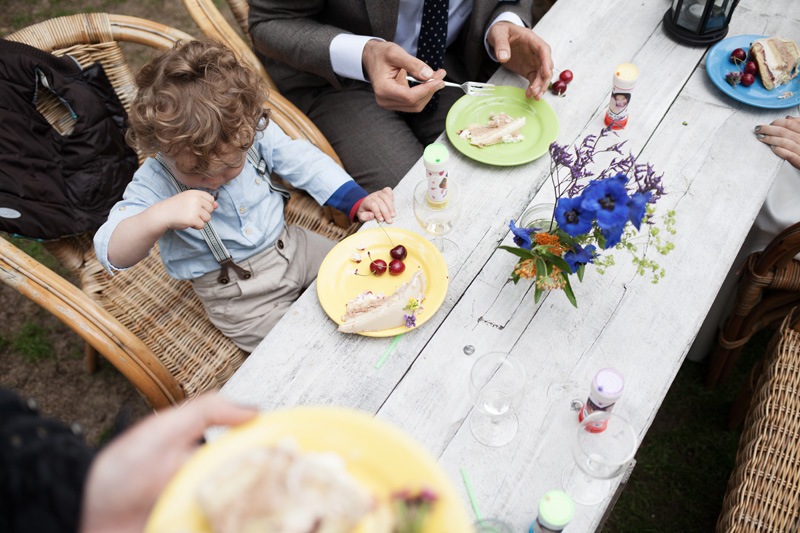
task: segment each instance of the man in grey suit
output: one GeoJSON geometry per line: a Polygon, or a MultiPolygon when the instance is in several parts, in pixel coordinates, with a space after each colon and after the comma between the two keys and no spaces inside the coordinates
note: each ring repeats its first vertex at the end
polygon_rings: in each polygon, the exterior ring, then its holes
{"type": "Polygon", "coordinates": [[[458,82],[487,79],[500,63],[529,80],[527,96],[538,100],[548,87],[553,65],[549,46],[530,29],[532,0],[502,1],[492,0],[449,0],[446,51],[443,68],[434,69],[416,57],[424,0],[250,0],[250,30],[255,49],[281,93],[307,114],[327,138],[354,179],[369,192],[394,186],[420,157],[425,146],[434,141],[443,130],[448,109],[463,93],[456,88],[440,91],[438,108],[421,112],[434,94],[444,87],[442,80],[458,82]],[[408,84],[407,74],[419,80],[432,80],[427,83],[408,84]]]}

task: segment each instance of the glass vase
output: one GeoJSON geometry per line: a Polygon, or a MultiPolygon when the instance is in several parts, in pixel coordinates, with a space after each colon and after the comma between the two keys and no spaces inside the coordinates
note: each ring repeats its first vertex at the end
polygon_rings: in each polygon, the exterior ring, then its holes
{"type": "Polygon", "coordinates": [[[548,232],[557,227],[554,217],[555,204],[551,203],[540,203],[530,207],[520,216],[519,221],[516,225],[522,228],[536,228],[541,232],[548,232]]]}

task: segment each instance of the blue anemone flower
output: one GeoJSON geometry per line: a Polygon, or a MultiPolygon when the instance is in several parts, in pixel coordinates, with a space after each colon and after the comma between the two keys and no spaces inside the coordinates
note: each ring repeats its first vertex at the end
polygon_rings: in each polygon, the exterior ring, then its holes
{"type": "Polygon", "coordinates": [[[579,196],[578,198],[559,198],[555,211],[555,217],[559,227],[572,237],[588,233],[592,228],[594,217],[594,212],[582,207],[582,200],[579,196]]]}
{"type": "Polygon", "coordinates": [[[636,193],[631,196],[628,202],[629,214],[629,219],[638,231],[646,213],[646,204],[650,201],[652,194],[650,190],[644,193],[636,193]]]}
{"type": "Polygon", "coordinates": [[[511,220],[509,227],[514,236],[514,243],[519,247],[531,250],[532,244],[531,234],[538,230],[537,228],[520,228],[515,225],[514,220],[511,220]]]}
{"type": "Polygon", "coordinates": [[[570,250],[564,254],[564,259],[567,263],[572,273],[576,273],[580,266],[589,263],[593,263],[596,247],[593,245],[588,245],[585,249],[576,243],[574,252],[570,250]]]}
{"type": "Polygon", "coordinates": [[[629,215],[627,192],[625,186],[627,179],[623,173],[616,176],[600,180],[594,180],[585,188],[581,195],[581,204],[583,208],[594,212],[599,227],[603,230],[609,230],[628,221],[629,215]]]}

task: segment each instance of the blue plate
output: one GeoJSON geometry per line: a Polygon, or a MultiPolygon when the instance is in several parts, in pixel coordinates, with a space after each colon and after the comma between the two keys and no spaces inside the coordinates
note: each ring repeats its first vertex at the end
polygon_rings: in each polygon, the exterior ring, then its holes
{"type": "Polygon", "coordinates": [[[771,91],[766,90],[759,76],[755,75],[756,81],[749,87],[745,87],[739,84],[734,87],[724,80],[727,73],[743,69],[744,65],[738,66],[729,60],[731,52],[737,48],[741,48],[748,51],[752,42],[765,36],[758,35],[740,35],[725,39],[714,45],[708,53],[706,60],[706,67],[709,77],[716,86],[726,94],[739,101],[753,106],[762,108],[779,109],[797,106],[800,102],[800,76],[783,85],[777,87],[771,91]],[[778,97],[787,92],[792,92],[793,95],[782,99],[778,97]]]}

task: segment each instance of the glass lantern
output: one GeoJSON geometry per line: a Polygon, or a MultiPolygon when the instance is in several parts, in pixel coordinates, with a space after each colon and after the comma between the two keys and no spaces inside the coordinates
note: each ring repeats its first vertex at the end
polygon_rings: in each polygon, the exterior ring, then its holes
{"type": "Polygon", "coordinates": [[[672,6],[664,15],[664,26],[668,34],[682,42],[697,45],[708,45],[716,42],[724,38],[728,32],[729,24],[733,12],[739,0],[672,0],[672,6]]]}

